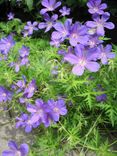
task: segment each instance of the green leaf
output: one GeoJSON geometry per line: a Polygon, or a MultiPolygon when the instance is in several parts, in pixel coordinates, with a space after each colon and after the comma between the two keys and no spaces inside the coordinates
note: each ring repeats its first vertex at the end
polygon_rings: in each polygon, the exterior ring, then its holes
{"type": "Polygon", "coordinates": [[[33,0],[25,0],[26,5],[27,5],[29,10],[32,10],[33,6],[33,0]]]}

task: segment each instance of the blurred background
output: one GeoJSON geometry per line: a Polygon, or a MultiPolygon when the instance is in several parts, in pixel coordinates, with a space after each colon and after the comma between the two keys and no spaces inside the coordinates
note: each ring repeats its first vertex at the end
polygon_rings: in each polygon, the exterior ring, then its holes
{"type": "MultiPolygon", "coordinates": [[[[7,15],[9,12],[13,12],[15,14],[15,18],[18,18],[22,20],[22,22],[25,22],[30,20],[33,21],[37,20],[39,21],[41,20],[41,16],[39,13],[39,12],[41,8],[41,0],[0,0],[0,21],[7,21],[7,15]]],[[[69,17],[69,18],[73,18],[74,21],[78,20],[83,22],[89,20],[91,20],[91,16],[88,12],[87,5],[86,7],[87,0],[64,0],[62,4],[67,6],[71,8],[71,14],[69,17]]],[[[111,31],[107,31],[107,35],[106,37],[112,38],[112,42],[115,43],[117,43],[117,37],[116,39],[117,33],[117,0],[103,0],[101,1],[108,4],[108,9],[105,11],[109,11],[111,14],[110,22],[111,20],[116,26],[116,28],[115,29],[111,31]]],[[[59,12],[58,13],[59,15],[59,12]]]]}

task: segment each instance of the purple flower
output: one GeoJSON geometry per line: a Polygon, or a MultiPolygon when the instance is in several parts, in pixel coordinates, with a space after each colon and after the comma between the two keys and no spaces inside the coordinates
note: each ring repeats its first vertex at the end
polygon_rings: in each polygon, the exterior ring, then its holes
{"type": "Polygon", "coordinates": [[[63,6],[62,9],[59,10],[59,11],[61,14],[61,16],[65,16],[70,14],[70,8],[68,8],[65,6],[63,6]]]}
{"type": "Polygon", "coordinates": [[[27,114],[23,114],[19,117],[16,117],[16,122],[17,120],[16,124],[16,128],[23,127],[25,127],[25,121],[27,120],[28,116],[27,114]]]}
{"type": "Polygon", "coordinates": [[[98,46],[98,52],[99,50],[98,54],[99,52],[98,58],[101,59],[102,64],[107,64],[108,63],[108,59],[116,58],[114,57],[116,56],[115,53],[111,52],[112,50],[112,46],[110,44],[106,45],[106,46],[105,48],[102,44],[98,46]]]}
{"type": "Polygon", "coordinates": [[[64,60],[68,61],[69,62],[73,65],[74,65],[73,69],[72,70],[73,74],[80,76],[84,73],[85,68],[92,72],[97,72],[99,70],[100,66],[97,62],[93,61],[96,60],[97,56],[97,53],[95,48],[91,49],[87,49],[83,47],[85,46],[79,45],[78,44],[75,48],[75,54],[70,53],[65,55],[64,60]]]}
{"type": "MultiPolygon", "coordinates": [[[[107,100],[107,95],[106,94],[103,94],[96,96],[96,101],[99,102],[103,102],[107,100]]],[[[104,87],[103,89],[102,85],[98,84],[97,87],[99,87],[95,90],[98,92],[99,91],[104,91],[104,87]]]]}
{"type": "Polygon", "coordinates": [[[95,35],[91,36],[90,35],[89,39],[87,43],[90,48],[94,48],[95,47],[101,43],[103,43],[103,41],[99,39],[99,37],[95,35]]]}
{"type": "Polygon", "coordinates": [[[60,47],[60,44],[64,41],[60,39],[55,39],[51,37],[50,45],[53,46],[58,47],[56,48],[60,47]]]}
{"type": "Polygon", "coordinates": [[[32,123],[41,122],[45,124],[46,126],[47,116],[48,109],[46,105],[41,99],[37,99],[35,102],[35,105],[30,105],[30,103],[27,107],[27,109],[31,114],[32,112],[32,116],[31,121],[32,123]]]}
{"type": "Polygon", "coordinates": [[[34,30],[38,30],[37,26],[38,24],[38,22],[35,22],[31,23],[31,21],[28,21],[26,26],[24,26],[24,31],[25,29],[27,33],[28,31],[28,35],[32,35],[34,30]]]}
{"type": "Polygon", "coordinates": [[[12,67],[16,68],[15,69],[15,72],[19,72],[20,71],[20,67],[26,65],[28,66],[29,61],[27,57],[23,57],[25,58],[18,58],[20,59],[16,62],[11,62],[9,66],[12,67]]]}
{"type": "Polygon", "coordinates": [[[29,31],[24,31],[26,30],[22,31],[23,37],[27,37],[29,35],[28,32],[29,31]]]}
{"type": "Polygon", "coordinates": [[[11,101],[12,99],[13,93],[2,86],[0,86],[0,103],[3,102],[11,101]]]}
{"type": "Polygon", "coordinates": [[[104,11],[107,7],[107,4],[105,3],[101,4],[101,0],[89,0],[89,3],[88,1],[87,5],[89,9],[89,11],[88,9],[89,13],[93,14],[97,14],[101,15],[105,13],[104,12],[103,9],[104,11]]]}
{"type": "Polygon", "coordinates": [[[52,17],[48,16],[50,15],[46,13],[42,16],[44,16],[44,19],[46,22],[39,23],[39,27],[38,25],[39,29],[43,29],[46,28],[45,32],[48,32],[53,26],[58,18],[58,15],[56,14],[52,15],[52,17]]]}
{"type": "Polygon", "coordinates": [[[56,2],[56,0],[42,0],[41,5],[42,3],[42,6],[46,7],[43,9],[41,9],[40,14],[44,14],[49,11],[53,11],[61,5],[61,4],[60,0],[59,2],[56,2]]]}
{"type": "Polygon", "coordinates": [[[67,114],[67,110],[65,105],[64,100],[60,99],[58,101],[50,100],[48,100],[48,105],[51,111],[51,113],[50,113],[52,117],[52,118],[55,122],[59,121],[60,115],[66,115],[67,114]]]}
{"type": "Polygon", "coordinates": [[[106,94],[103,94],[96,96],[96,101],[99,102],[103,102],[107,100],[107,95],[106,94]]]}
{"type": "Polygon", "coordinates": [[[16,93],[18,93],[24,90],[26,86],[26,77],[24,75],[22,76],[23,80],[18,80],[15,84],[11,84],[13,85],[11,86],[14,91],[16,91],[16,93]]]}
{"type": "Polygon", "coordinates": [[[109,19],[110,15],[110,14],[106,12],[106,13],[101,16],[101,19],[99,15],[93,15],[93,20],[95,21],[90,21],[86,22],[86,25],[91,28],[96,28],[96,31],[97,35],[104,36],[105,32],[104,28],[110,29],[114,29],[115,26],[114,25],[112,22],[105,22],[109,19]]]}
{"type": "Polygon", "coordinates": [[[71,28],[70,34],[69,37],[69,41],[72,46],[76,46],[79,42],[80,43],[84,45],[87,44],[88,38],[87,31],[87,27],[83,25],[79,22],[76,22],[71,28]]]}
{"type": "Polygon", "coordinates": [[[14,13],[11,12],[7,15],[8,19],[9,20],[15,19],[14,18],[14,13]]]}
{"type": "Polygon", "coordinates": [[[19,51],[20,57],[19,57],[17,62],[12,62],[10,63],[10,67],[15,67],[15,72],[19,72],[21,66],[28,65],[29,63],[28,57],[29,55],[29,49],[30,51],[29,47],[27,47],[23,45],[21,49],[19,51]]]}
{"type": "Polygon", "coordinates": [[[16,128],[22,127],[20,128],[25,128],[25,132],[28,133],[30,133],[34,127],[35,128],[36,128],[41,124],[38,122],[33,123],[31,119],[33,117],[28,115],[29,114],[22,114],[21,117],[17,117],[16,120],[17,120],[16,124],[16,128]]]}
{"type": "Polygon", "coordinates": [[[10,36],[5,37],[0,40],[0,50],[3,55],[7,55],[11,48],[15,45],[15,41],[13,39],[12,35],[8,35],[10,36]]]}
{"type": "Polygon", "coordinates": [[[52,38],[54,39],[61,40],[59,39],[64,40],[69,36],[69,32],[71,27],[72,20],[71,19],[67,19],[64,24],[60,22],[57,22],[54,26],[54,28],[57,30],[52,33],[52,38]]]}
{"type": "Polygon", "coordinates": [[[27,65],[28,67],[29,63],[28,57],[24,57],[22,58],[21,58],[20,62],[20,66],[22,66],[27,65]]]}
{"type": "Polygon", "coordinates": [[[16,84],[16,86],[22,90],[24,89],[26,85],[26,81],[22,80],[19,80],[16,84]]]}
{"type": "Polygon", "coordinates": [[[24,92],[24,96],[27,98],[31,98],[34,94],[34,93],[36,90],[37,89],[36,82],[35,80],[32,80],[25,89],[24,92]]]}
{"type": "Polygon", "coordinates": [[[23,45],[21,49],[19,51],[20,57],[23,57],[21,58],[29,56],[29,52],[30,48],[23,45]]]}
{"type": "Polygon", "coordinates": [[[2,152],[2,156],[27,156],[29,152],[29,148],[27,144],[24,143],[19,146],[21,147],[18,147],[17,143],[14,141],[10,141],[9,140],[8,145],[10,149],[8,150],[6,150],[2,152]]]}

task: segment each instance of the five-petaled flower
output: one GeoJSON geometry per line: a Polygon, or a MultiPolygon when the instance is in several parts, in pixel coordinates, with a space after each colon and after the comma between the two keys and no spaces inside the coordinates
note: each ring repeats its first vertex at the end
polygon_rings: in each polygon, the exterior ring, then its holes
{"type": "Polygon", "coordinates": [[[8,35],[8,36],[1,39],[0,42],[0,52],[4,55],[8,55],[9,52],[12,47],[14,47],[15,43],[15,41],[13,39],[12,35],[8,35]]]}
{"type": "Polygon", "coordinates": [[[70,8],[68,8],[65,6],[63,6],[62,9],[59,10],[59,11],[61,14],[61,16],[65,16],[70,14],[70,8]]]}
{"type": "Polygon", "coordinates": [[[33,22],[32,24],[30,20],[29,22],[28,20],[27,25],[24,26],[24,30],[29,34],[27,35],[32,35],[34,30],[37,31],[39,29],[37,28],[38,22],[33,22]]]}
{"type": "Polygon", "coordinates": [[[2,86],[0,86],[0,103],[3,102],[11,101],[12,99],[13,93],[2,86]]]}
{"type": "Polygon", "coordinates": [[[94,48],[90,49],[86,49],[83,45],[77,45],[75,48],[75,54],[70,53],[65,55],[64,60],[69,62],[73,65],[75,66],[73,67],[72,72],[76,75],[81,76],[84,72],[85,69],[87,69],[92,72],[97,72],[99,70],[100,66],[97,62],[93,61],[97,59],[97,53],[95,48],[93,49],[94,48]]]}
{"type": "Polygon", "coordinates": [[[103,9],[104,11],[107,7],[107,4],[106,3],[102,3],[101,5],[101,0],[89,0],[87,3],[87,5],[89,9],[88,8],[89,13],[93,14],[97,14],[101,15],[105,13],[104,12],[103,9]]]}
{"type": "Polygon", "coordinates": [[[46,7],[43,9],[41,9],[40,14],[44,14],[49,11],[53,11],[61,5],[61,4],[60,0],[59,2],[56,2],[56,0],[42,0],[41,5],[42,3],[42,6],[46,7]]]}
{"type": "Polygon", "coordinates": [[[8,20],[10,20],[14,19],[15,14],[11,12],[9,12],[8,16],[7,14],[8,20]]]}
{"type": "Polygon", "coordinates": [[[8,142],[8,145],[10,149],[8,150],[6,150],[2,152],[2,156],[27,156],[29,152],[29,148],[27,144],[25,143],[21,144],[18,148],[18,146],[16,142],[11,140],[11,141],[8,142]]]}
{"type": "Polygon", "coordinates": [[[48,16],[50,15],[46,13],[43,15],[44,17],[45,22],[43,22],[39,23],[39,27],[38,25],[39,29],[43,29],[46,28],[45,32],[47,32],[53,27],[56,22],[57,18],[58,20],[58,15],[56,14],[52,15],[52,17],[48,16]]]}
{"type": "Polygon", "coordinates": [[[116,54],[115,56],[115,53],[111,52],[112,50],[112,46],[110,44],[106,45],[106,46],[105,48],[102,44],[98,46],[98,58],[101,59],[102,64],[107,64],[109,59],[115,58],[116,54]]]}
{"type": "Polygon", "coordinates": [[[110,29],[114,29],[115,26],[114,25],[112,22],[107,22],[108,18],[109,20],[110,14],[108,12],[104,13],[101,17],[100,19],[100,16],[96,14],[94,15],[93,16],[93,20],[95,21],[90,21],[86,22],[87,27],[92,28],[96,28],[96,31],[97,35],[102,36],[106,35],[105,34],[105,32],[104,28],[110,29]]]}
{"type": "Polygon", "coordinates": [[[87,31],[87,27],[86,26],[81,24],[80,22],[75,22],[77,23],[73,24],[70,30],[69,41],[71,45],[71,46],[75,46],[79,43],[85,45],[87,44],[88,38],[87,31]]]}
{"type": "Polygon", "coordinates": [[[50,100],[48,100],[48,106],[50,109],[50,113],[52,117],[52,118],[55,122],[59,121],[60,115],[64,115],[63,116],[67,114],[67,111],[66,106],[64,100],[60,99],[56,100],[58,101],[50,100]]]}

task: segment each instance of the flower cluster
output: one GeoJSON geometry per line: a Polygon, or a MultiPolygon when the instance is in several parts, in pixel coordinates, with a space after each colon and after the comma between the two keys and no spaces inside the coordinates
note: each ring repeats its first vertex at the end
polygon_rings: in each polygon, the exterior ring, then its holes
{"type": "MultiPolygon", "coordinates": [[[[104,11],[107,7],[107,4],[103,3],[101,5],[101,0],[89,0],[87,3],[89,13],[92,15],[92,21],[88,21],[83,24],[78,21],[77,20],[74,24],[71,19],[66,19],[64,23],[57,21],[58,17],[56,14],[55,14],[50,17],[49,13],[52,12],[61,5],[61,2],[56,2],[56,0],[42,0],[41,4],[45,7],[39,12],[43,15],[45,22],[46,23],[43,22],[39,24],[39,29],[43,29],[46,28],[45,32],[49,31],[51,28],[55,28],[51,35],[51,40],[50,45],[57,47],[60,47],[62,43],[67,40],[70,47],[68,45],[68,50],[65,49],[59,50],[59,53],[63,53],[64,61],[66,61],[73,65],[73,69],[72,70],[73,74],[80,76],[83,74],[85,69],[87,69],[91,72],[97,72],[100,68],[99,60],[101,60],[102,65],[103,64],[108,64],[108,60],[114,58],[116,53],[112,53],[112,46],[109,44],[104,47],[103,44],[104,40],[101,40],[101,37],[104,37],[105,33],[105,28],[110,29],[114,29],[115,25],[111,22],[108,22],[110,15],[109,13],[104,11]]],[[[63,8],[59,10],[61,14],[61,16],[69,15],[70,13],[70,9],[65,6],[63,8]]]]}
{"type": "Polygon", "coordinates": [[[29,57],[29,49],[30,51],[29,47],[27,47],[23,45],[21,49],[19,49],[19,57],[17,61],[18,62],[12,62],[10,65],[10,67],[15,67],[15,71],[18,72],[19,72],[21,66],[24,66],[29,64],[28,55],[29,57]]]}
{"type": "Polygon", "coordinates": [[[27,115],[29,114],[23,114],[19,117],[16,118],[17,122],[16,124],[16,128],[22,127],[20,128],[25,128],[25,132],[29,133],[30,132],[31,132],[33,128],[37,128],[41,123],[44,124],[45,127],[47,127],[51,125],[51,123],[55,123],[59,121],[60,115],[66,115],[67,113],[67,111],[64,100],[60,99],[56,101],[52,100],[48,100],[48,102],[45,102],[41,99],[36,99],[35,101],[35,105],[33,104],[27,104],[27,111],[31,114],[27,115]]]}
{"type": "Polygon", "coordinates": [[[8,145],[10,149],[8,150],[6,150],[2,152],[2,156],[27,156],[29,152],[29,148],[27,144],[25,143],[21,144],[19,148],[16,142],[11,140],[11,141],[8,142],[8,145]]]}
{"type": "Polygon", "coordinates": [[[37,89],[36,82],[34,79],[28,83],[26,82],[26,78],[27,77],[23,76],[23,80],[20,80],[16,83],[12,85],[12,89],[18,94],[19,92],[21,96],[22,95],[19,99],[19,102],[22,104],[27,104],[29,102],[30,98],[32,98],[34,94],[37,89]]]}

